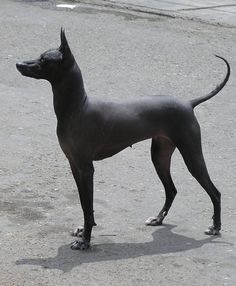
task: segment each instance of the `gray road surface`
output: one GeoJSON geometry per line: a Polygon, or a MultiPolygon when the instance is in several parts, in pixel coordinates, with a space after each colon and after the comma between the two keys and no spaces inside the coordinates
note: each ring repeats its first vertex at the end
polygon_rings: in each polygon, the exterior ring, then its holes
{"type": "Polygon", "coordinates": [[[236,83],[236,29],[199,23],[186,20],[134,13],[126,14],[121,11],[81,5],[74,10],[55,9],[56,1],[20,1],[0,0],[0,37],[1,41],[0,68],[0,152],[1,156],[0,165],[0,286],[11,286],[48,285],[52,286],[89,285],[161,286],[192,285],[236,285],[236,256],[235,252],[236,234],[235,179],[236,155],[236,83]],[[95,211],[97,226],[94,230],[93,246],[89,252],[70,251],[69,244],[73,239],[68,232],[82,222],[82,215],[77,196],[77,191],[66,160],[59,147],[55,133],[56,120],[53,112],[51,88],[48,83],[23,77],[15,70],[15,61],[34,58],[46,49],[59,46],[59,32],[61,26],[65,27],[71,47],[83,72],[86,88],[89,96],[118,101],[150,94],[171,94],[181,98],[189,99],[208,93],[225,76],[226,66],[212,54],[218,54],[227,58],[232,67],[232,75],[228,84],[219,95],[195,110],[202,128],[203,147],[206,160],[212,179],[222,193],[222,216],[223,228],[221,237],[206,237],[202,231],[211,223],[212,207],[208,196],[189,174],[178,152],[174,154],[172,168],[173,177],[178,190],[177,198],[163,226],[154,228],[144,226],[145,218],[157,213],[164,201],[163,187],[157,177],[150,160],[150,141],[142,142],[107,160],[96,163],[95,190],[95,211]]]}
{"type": "MultiPolygon", "coordinates": [[[[75,2],[84,3],[91,3],[95,4],[99,6],[104,6],[117,7],[128,10],[144,11],[147,13],[160,14],[168,16],[189,19],[196,21],[222,25],[230,27],[236,27],[236,4],[235,0],[197,0],[199,1],[191,0],[126,0],[72,0],[68,2],[75,2]]],[[[66,1],[62,1],[65,3],[66,1]]]]}

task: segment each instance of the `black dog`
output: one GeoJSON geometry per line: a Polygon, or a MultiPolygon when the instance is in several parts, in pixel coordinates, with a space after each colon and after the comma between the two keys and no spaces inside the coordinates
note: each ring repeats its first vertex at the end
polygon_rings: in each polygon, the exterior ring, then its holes
{"type": "Polygon", "coordinates": [[[193,111],[194,107],[216,95],[225,85],[230,75],[230,67],[227,61],[219,56],[227,65],[227,74],[224,80],[210,94],[184,103],[180,99],[167,96],[153,96],[123,103],[104,102],[88,98],[85,91],[81,72],[71,52],[63,30],[61,30],[61,43],[60,48],[46,51],[36,60],[21,62],[16,64],[18,70],[25,76],[47,80],[52,84],[54,107],[58,122],[57,133],[60,145],[69,161],[72,172],[77,185],[84,216],[84,230],[77,230],[77,235],[82,237],[71,245],[72,249],[89,249],[92,229],[95,224],[93,205],[93,178],[94,172],[93,161],[100,160],[111,156],[139,141],[152,138],[151,155],[152,161],[165,189],[166,199],[164,206],[157,216],[147,220],[146,225],[161,225],[171,206],[177,192],[170,174],[170,165],[171,157],[176,147],[178,148],[183,157],[188,169],[209,195],[214,206],[213,224],[205,233],[211,235],[218,235],[221,228],[221,195],[210,179],[203,157],[201,143],[200,128],[193,111]]]}

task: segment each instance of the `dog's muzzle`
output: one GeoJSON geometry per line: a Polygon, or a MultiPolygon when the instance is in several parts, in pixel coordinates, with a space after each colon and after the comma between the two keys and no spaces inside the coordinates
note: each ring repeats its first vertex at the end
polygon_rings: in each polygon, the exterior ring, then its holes
{"type": "Polygon", "coordinates": [[[27,67],[27,66],[28,65],[23,62],[18,62],[17,64],[16,62],[16,67],[19,72],[24,73],[22,72],[26,71],[27,67]]]}
{"type": "Polygon", "coordinates": [[[22,75],[35,78],[39,78],[39,67],[36,61],[29,61],[25,62],[20,62],[16,63],[16,67],[17,69],[22,75]]]}

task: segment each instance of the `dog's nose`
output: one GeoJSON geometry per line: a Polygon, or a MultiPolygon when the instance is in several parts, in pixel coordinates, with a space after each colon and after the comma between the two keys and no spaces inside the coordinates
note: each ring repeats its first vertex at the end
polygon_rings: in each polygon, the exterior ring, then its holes
{"type": "Polygon", "coordinates": [[[19,69],[23,67],[24,66],[26,65],[22,62],[17,62],[16,64],[16,68],[19,69]]]}
{"type": "Polygon", "coordinates": [[[16,65],[17,70],[22,73],[23,72],[27,71],[28,70],[28,66],[26,62],[17,62],[16,65]]]}
{"type": "Polygon", "coordinates": [[[27,65],[23,62],[17,62],[16,65],[16,67],[19,67],[27,65]]]}

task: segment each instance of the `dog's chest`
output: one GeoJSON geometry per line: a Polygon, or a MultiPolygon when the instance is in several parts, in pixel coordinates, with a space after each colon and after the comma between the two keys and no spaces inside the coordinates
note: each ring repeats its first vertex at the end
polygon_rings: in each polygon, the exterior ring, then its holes
{"type": "Polygon", "coordinates": [[[83,147],[83,136],[80,136],[80,132],[77,129],[71,128],[67,125],[58,125],[57,130],[57,134],[59,143],[62,150],[68,159],[74,158],[75,156],[78,157],[85,152],[86,152],[83,147]]]}
{"type": "Polygon", "coordinates": [[[71,152],[70,149],[71,151],[71,149],[68,142],[64,139],[58,136],[58,138],[59,144],[62,150],[68,158],[71,152]]]}
{"type": "Polygon", "coordinates": [[[71,133],[68,127],[63,125],[58,124],[57,129],[57,134],[59,143],[61,148],[67,157],[70,157],[72,150],[73,145],[72,147],[71,137],[71,133]]]}

